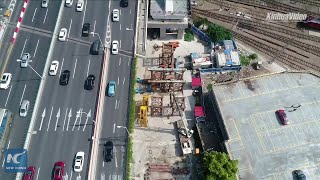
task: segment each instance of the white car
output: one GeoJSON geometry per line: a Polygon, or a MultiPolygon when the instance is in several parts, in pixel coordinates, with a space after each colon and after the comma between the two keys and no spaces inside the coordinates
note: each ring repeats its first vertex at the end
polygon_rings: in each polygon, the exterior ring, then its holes
{"type": "Polygon", "coordinates": [[[73,3],[73,0],[66,0],[65,3],[65,4],[67,7],[71,7],[73,3]]]}
{"type": "Polygon", "coordinates": [[[42,0],[41,7],[43,8],[47,8],[48,6],[49,0],[42,0]]]}
{"type": "Polygon", "coordinates": [[[112,53],[113,54],[118,54],[118,50],[119,42],[117,40],[113,40],[115,41],[112,41],[112,51],[111,49],[112,53]]]}
{"type": "Polygon", "coordinates": [[[81,151],[79,152],[77,152],[75,157],[74,164],[74,171],[77,172],[81,172],[83,168],[84,158],[85,153],[81,151]]]}
{"type": "Polygon", "coordinates": [[[51,63],[49,71],[49,75],[54,76],[56,75],[58,70],[59,64],[59,62],[57,60],[53,60],[55,61],[51,61],[53,62],[51,63]]]}
{"type": "Polygon", "coordinates": [[[27,116],[30,103],[28,100],[23,100],[20,106],[20,108],[19,113],[20,117],[26,117],[27,116]]]}
{"type": "Polygon", "coordinates": [[[82,12],[83,10],[84,1],[82,0],[78,0],[78,2],[76,8],[77,13],[78,12],[82,12]]]}
{"type": "Polygon", "coordinates": [[[67,33],[67,29],[66,28],[62,28],[59,33],[59,41],[65,41],[66,39],[67,33]]]}
{"type": "Polygon", "coordinates": [[[112,12],[112,18],[115,23],[117,21],[118,22],[120,17],[119,14],[119,10],[118,9],[114,9],[112,12]]]}
{"type": "Polygon", "coordinates": [[[28,53],[24,53],[21,58],[20,65],[21,68],[25,68],[29,66],[28,65],[31,60],[30,59],[31,55],[28,53]]]}
{"type": "Polygon", "coordinates": [[[1,79],[0,84],[0,89],[7,89],[9,86],[12,78],[12,74],[10,73],[4,73],[1,79]]]}

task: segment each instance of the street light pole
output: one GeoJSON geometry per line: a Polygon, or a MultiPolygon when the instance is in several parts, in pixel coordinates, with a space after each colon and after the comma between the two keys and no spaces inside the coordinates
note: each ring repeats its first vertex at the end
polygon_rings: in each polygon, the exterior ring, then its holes
{"type": "Polygon", "coordinates": [[[122,126],[117,126],[118,130],[119,129],[121,128],[126,129],[127,132],[130,137],[130,133],[127,128],[128,127],[122,126]]]}

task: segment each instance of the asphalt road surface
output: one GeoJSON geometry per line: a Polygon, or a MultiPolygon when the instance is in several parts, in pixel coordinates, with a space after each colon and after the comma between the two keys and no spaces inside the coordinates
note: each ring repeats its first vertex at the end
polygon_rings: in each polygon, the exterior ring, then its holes
{"type": "MultiPolygon", "coordinates": [[[[52,20],[51,21],[52,26],[43,31],[39,25],[35,24],[30,24],[34,29],[26,28],[25,27],[30,25],[27,22],[23,21],[11,52],[8,57],[8,62],[6,66],[5,72],[12,73],[13,77],[10,86],[7,90],[0,90],[0,107],[8,109],[14,113],[14,120],[11,129],[8,142],[6,145],[7,148],[23,148],[25,138],[29,125],[31,119],[32,113],[41,79],[37,74],[42,75],[44,68],[54,27],[55,21],[59,12],[55,10],[52,14],[47,14],[47,18],[52,20]],[[30,100],[30,108],[27,117],[23,118],[19,117],[19,107],[22,101],[23,100],[30,100]],[[32,61],[29,67],[25,68],[20,68],[20,62],[18,61],[23,53],[30,53],[32,61]],[[36,31],[35,28],[43,32],[36,31]]],[[[15,11],[12,16],[9,27],[7,29],[0,51],[2,67],[6,58],[8,49],[11,43],[11,40],[15,26],[23,4],[18,2],[15,8],[15,11]]],[[[4,173],[4,161],[2,158],[0,175],[1,179],[12,179],[16,176],[13,174],[4,173]]],[[[40,2],[35,0],[36,1],[29,1],[28,8],[36,7],[40,8],[40,2]]],[[[24,17],[24,21],[30,14],[34,13],[28,9],[24,17]]],[[[42,14],[35,17],[37,18],[43,18],[42,14]]],[[[55,2],[52,4],[56,4],[59,2],[55,2]]]]}
{"type": "Polygon", "coordinates": [[[125,179],[127,140],[128,135],[126,129],[122,128],[117,128],[117,126],[127,126],[128,120],[128,115],[129,89],[131,64],[133,56],[133,46],[135,29],[136,11],[136,2],[130,1],[129,7],[124,8],[120,8],[117,2],[112,2],[111,8],[121,10],[120,21],[111,23],[111,28],[112,40],[118,40],[120,45],[119,54],[117,55],[110,55],[108,75],[107,76],[107,82],[114,81],[117,83],[117,87],[115,97],[106,97],[103,108],[104,110],[102,117],[103,122],[102,123],[98,155],[97,164],[96,175],[95,179],[100,180],[108,179],[116,180],[125,179]],[[103,162],[103,146],[105,142],[111,140],[115,146],[114,151],[114,157],[112,162],[103,162]]]}

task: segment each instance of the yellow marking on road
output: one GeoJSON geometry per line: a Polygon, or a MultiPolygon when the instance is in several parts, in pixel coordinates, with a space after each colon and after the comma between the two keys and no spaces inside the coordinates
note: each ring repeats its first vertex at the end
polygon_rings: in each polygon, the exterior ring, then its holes
{"type": "Polygon", "coordinates": [[[253,120],[253,123],[252,123],[254,127],[259,141],[262,148],[264,154],[265,153],[266,155],[266,149],[263,141],[258,133],[258,129],[254,118],[251,116],[250,117],[252,122],[253,120]]]}
{"type": "Polygon", "coordinates": [[[4,73],[8,63],[12,50],[13,46],[13,44],[10,44],[10,45],[6,54],[6,58],[2,67],[1,71],[0,75],[1,73],[1,78],[4,73]]]}
{"type": "Polygon", "coordinates": [[[241,137],[238,130],[237,126],[233,118],[232,121],[234,124],[238,137],[236,138],[240,139],[241,144],[242,142],[241,137]]]}

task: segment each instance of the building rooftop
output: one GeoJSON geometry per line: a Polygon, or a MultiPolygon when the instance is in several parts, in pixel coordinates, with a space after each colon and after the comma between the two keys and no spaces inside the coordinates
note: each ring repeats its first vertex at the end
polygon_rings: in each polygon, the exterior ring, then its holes
{"type": "Polygon", "coordinates": [[[187,16],[188,12],[188,5],[187,0],[150,0],[150,14],[153,19],[158,20],[180,20],[187,16]]]}

